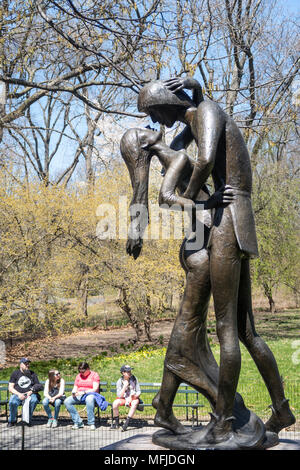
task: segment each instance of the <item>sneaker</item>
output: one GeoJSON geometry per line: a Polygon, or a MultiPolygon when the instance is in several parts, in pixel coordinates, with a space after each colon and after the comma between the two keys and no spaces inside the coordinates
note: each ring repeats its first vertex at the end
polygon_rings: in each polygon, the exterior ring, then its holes
{"type": "Polygon", "coordinates": [[[17,422],[8,422],[7,427],[13,427],[17,425],[17,422]]]}
{"type": "Polygon", "coordinates": [[[115,423],[113,423],[110,428],[110,430],[115,430],[119,429],[119,424],[115,423]]]}
{"type": "Polygon", "coordinates": [[[113,430],[119,429],[120,424],[119,423],[119,416],[115,417],[114,416],[110,429],[113,430]]]}
{"type": "Polygon", "coordinates": [[[53,419],[52,428],[54,428],[58,427],[58,423],[56,419],[53,419]]]}
{"type": "Polygon", "coordinates": [[[72,429],[75,430],[79,429],[84,428],[84,424],[81,422],[82,423],[77,423],[72,426],[72,429]]]}
{"type": "Polygon", "coordinates": [[[96,428],[94,424],[90,425],[88,425],[89,430],[94,431],[96,430],[96,428]]]}
{"type": "Polygon", "coordinates": [[[125,432],[127,429],[130,423],[130,418],[127,418],[125,422],[121,427],[122,427],[122,431],[125,432]]]}
{"type": "Polygon", "coordinates": [[[48,419],[48,421],[46,427],[48,428],[52,427],[53,423],[53,418],[52,418],[48,419]]]}

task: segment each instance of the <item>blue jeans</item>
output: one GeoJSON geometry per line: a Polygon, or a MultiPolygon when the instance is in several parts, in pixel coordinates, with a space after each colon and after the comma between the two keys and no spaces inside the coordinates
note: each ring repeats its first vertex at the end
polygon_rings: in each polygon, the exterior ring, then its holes
{"type": "MultiPolygon", "coordinates": [[[[14,394],[12,394],[9,401],[9,407],[10,413],[9,420],[7,421],[14,423],[17,421],[18,409],[18,407],[25,403],[21,400],[20,400],[18,396],[14,394]]],[[[31,420],[34,410],[39,401],[37,395],[33,393],[31,396],[31,399],[29,405],[30,420],[31,420]]]]}
{"type": "MultiPolygon", "coordinates": [[[[63,401],[59,399],[61,398],[57,398],[54,403],[54,419],[57,420],[62,402],[63,401]]],[[[53,418],[52,417],[52,413],[50,408],[49,399],[45,397],[42,403],[45,410],[49,419],[53,418]]]]}
{"type": "MultiPolygon", "coordinates": [[[[79,415],[74,405],[84,404],[77,397],[69,396],[64,402],[65,405],[70,414],[74,424],[81,424],[82,420],[79,415]]],[[[85,402],[86,406],[87,413],[88,425],[92,425],[95,424],[95,417],[94,413],[95,401],[95,397],[92,395],[88,395],[85,402]]]]}

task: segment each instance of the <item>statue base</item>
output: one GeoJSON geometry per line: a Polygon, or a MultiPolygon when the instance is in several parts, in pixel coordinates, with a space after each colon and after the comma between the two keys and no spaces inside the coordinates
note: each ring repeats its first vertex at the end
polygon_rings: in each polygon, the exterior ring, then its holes
{"type": "Polygon", "coordinates": [[[177,435],[169,429],[164,429],[155,433],[152,440],[156,444],[172,450],[200,450],[204,449],[211,450],[261,450],[276,446],[279,442],[278,434],[267,431],[265,426],[261,419],[252,411],[245,406],[243,399],[237,392],[233,409],[233,415],[230,419],[232,423],[231,431],[221,435],[220,422],[217,415],[210,413],[211,417],[211,421],[208,425],[200,427],[184,434],[177,435]]]}
{"type": "Polygon", "coordinates": [[[170,450],[251,450],[264,450],[278,445],[279,441],[278,435],[274,433],[266,432],[262,438],[257,440],[256,444],[251,445],[251,442],[247,446],[247,442],[235,433],[233,432],[230,438],[225,441],[217,443],[209,442],[205,439],[206,431],[207,426],[203,426],[186,434],[180,435],[176,435],[168,430],[159,430],[152,435],[152,443],[170,450]]]}

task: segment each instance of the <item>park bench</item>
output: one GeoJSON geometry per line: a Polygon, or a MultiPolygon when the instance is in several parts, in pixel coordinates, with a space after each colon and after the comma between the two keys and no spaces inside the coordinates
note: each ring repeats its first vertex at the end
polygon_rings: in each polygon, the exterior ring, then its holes
{"type": "MultiPolygon", "coordinates": [[[[66,380],[65,385],[65,390],[66,396],[69,391],[71,395],[71,392],[74,386],[74,382],[67,382],[66,380]]],[[[101,380],[100,385],[99,393],[104,394],[106,391],[107,393],[107,382],[102,382],[101,380]]],[[[95,407],[97,411],[97,416],[96,414],[99,424],[101,419],[100,415],[100,411],[101,411],[98,405],[95,402],[95,407]]],[[[76,405],[76,407],[81,406],[85,406],[85,404],[80,404],[82,405],[76,405]]],[[[107,405],[112,407],[112,404],[110,403],[107,405]]],[[[43,384],[45,383],[41,381],[42,385],[43,384]]]]}
{"type": "MultiPolygon", "coordinates": [[[[8,421],[8,408],[9,400],[8,381],[0,381],[0,410],[2,406],[5,408],[5,413],[6,421],[8,421]]],[[[67,382],[66,380],[65,385],[65,392],[67,393],[72,391],[74,384],[74,382],[67,382]]],[[[107,382],[100,382],[100,393],[105,393],[107,390],[107,382]]],[[[97,417],[100,422],[100,411],[99,407],[96,403],[95,406],[96,410],[97,408],[97,417]]],[[[43,386],[45,383],[44,381],[40,381],[40,382],[43,386]]],[[[79,406],[86,406],[83,404],[81,405],[76,405],[79,406]]],[[[108,406],[111,406],[110,402],[108,406]]]]}
{"type": "Polygon", "coordinates": [[[8,422],[8,410],[9,396],[8,385],[8,381],[0,381],[0,410],[3,406],[5,409],[6,422],[7,420],[8,422]]]}
{"type": "MultiPolygon", "coordinates": [[[[201,408],[205,405],[199,403],[199,392],[193,389],[189,389],[189,385],[182,383],[178,389],[177,394],[185,394],[185,403],[178,403],[174,402],[173,408],[184,408],[186,411],[186,420],[189,421],[189,409],[193,410],[192,411],[192,426],[193,428],[196,422],[197,427],[199,423],[199,408],[201,408]],[[194,401],[190,401],[193,397],[194,401]]],[[[152,401],[155,396],[160,389],[161,383],[150,383],[140,382],[141,394],[141,398],[143,401],[143,408],[152,407],[152,401]],[[149,397],[149,402],[146,398],[145,395],[149,397]]],[[[116,393],[116,383],[112,381],[111,385],[115,388],[111,388],[109,392],[116,393]]],[[[113,418],[113,411],[111,407],[111,413],[113,418]]]]}
{"type": "MultiPolygon", "coordinates": [[[[187,384],[184,383],[179,386],[177,393],[179,396],[184,395],[184,403],[178,403],[174,402],[173,407],[176,408],[184,408],[186,411],[185,415],[187,422],[189,419],[189,408],[192,412],[192,428],[196,423],[197,427],[199,423],[199,409],[205,405],[199,403],[199,394],[195,389],[190,389],[187,384]]],[[[140,382],[141,393],[141,397],[143,401],[143,408],[152,407],[152,400],[159,390],[161,385],[160,383],[156,383],[140,382]]],[[[0,409],[4,405],[6,421],[8,421],[8,406],[9,400],[8,381],[0,381],[0,409]]],[[[115,395],[114,396],[112,401],[107,400],[109,405],[107,406],[111,408],[111,418],[113,418],[113,409],[112,405],[113,401],[116,397],[116,382],[111,382],[110,387],[107,382],[100,382],[100,393],[104,395],[109,392],[115,395]]],[[[65,390],[66,394],[72,391],[74,383],[65,381],[65,390]]],[[[95,407],[97,410],[97,418],[100,423],[101,417],[100,412],[101,410],[96,403],[95,407]]],[[[42,380],[40,384],[45,384],[42,380]]],[[[85,406],[84,404],[77,406],[85,406]]]]}

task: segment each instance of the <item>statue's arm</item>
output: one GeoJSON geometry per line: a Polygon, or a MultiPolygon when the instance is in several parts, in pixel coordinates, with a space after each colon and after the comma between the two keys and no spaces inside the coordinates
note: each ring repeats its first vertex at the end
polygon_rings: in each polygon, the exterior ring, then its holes
{"type": "Polygon", "coordinates": [[[184,208],[195,209],[196,205],[193,201],[182,196],[176,193],[176,188],[181,186],[183,180],[190,174],[192,169],[191,162],[185,151],[182,150],[175,152],[177,154],[171,160],[164,177],[159,194],[159,205],[162,206],[166,205],[174,210],[183,210],[184,208]]]}
{"type": "Polygon", "coordinates": [[[164,81],[164,85],[171,91],[175,93],[183,89],[189,89],[193,91],[193,100],[195,104],[195,106],[198,106],[203,99],[202,88],[199,82],[195,79],[191,77],[184,77],[186,78],[179,77],[175,77],[164,81]]]}
{"type": "Polygon", "coordinates": [[[230,204],[234,199],[234,194],[230,186],[221,188],[212,195],[207,200],[199,200],[193,201],[183,195],[176,193],[176,188],[180,188],[183,180],[188,179],[188,175],[190,175],[193,167],[193,163],[185,152],[181,151],[178,151],[176,157],[173,158],[167,170],[162,183],[159,196],[159,203],[160,207],[167,205],[170,208],[174,210],[195,210],[196,205],[204,210],[209,210],[218,207],[230,204]]]}
{"type": "Polygon", "coordinates": [[[170,148],[174,150],[179,150],[186,149],[191,143],[194,139],[190,126],[186,126],[173,140],[170,145],[170,148]]]}
{"type": "MultiPolygon", "coordinates": [[[[159,140],[151,148],[151,152],[157,156],[166,170],[160,191],[159,198],[159,204],[161,207],[166,205],[173,210],[193,209],[197,206],[201,205],[204,210],[212,209],[232,202],[234,198],[231,188],[221,188],[206,200],[198,200],[193,201],[183,195],[193,172],[194,166],[196,162],[190,158],[184,150],[175,151],[159,140]],[[177,194],[176,189],[179,193],[177,194]]],[[[209,195],[209,192],[204,184],[201,189],[209,195]]]]}
{"type": "Polygon", "coordinates": [[[218,147],[225,124],[225,116],[224,114],[217,104],[209,101],[203,101],[198,107],[197,111],[198,115],[197,118],[198,126],[197,130],[198,152],[198,158],[194,166],[193,172],[186,190],[183,196],[189,199],[195,199],[199,191],[204,184],[211,173],[215,163],[218,147]]]}

